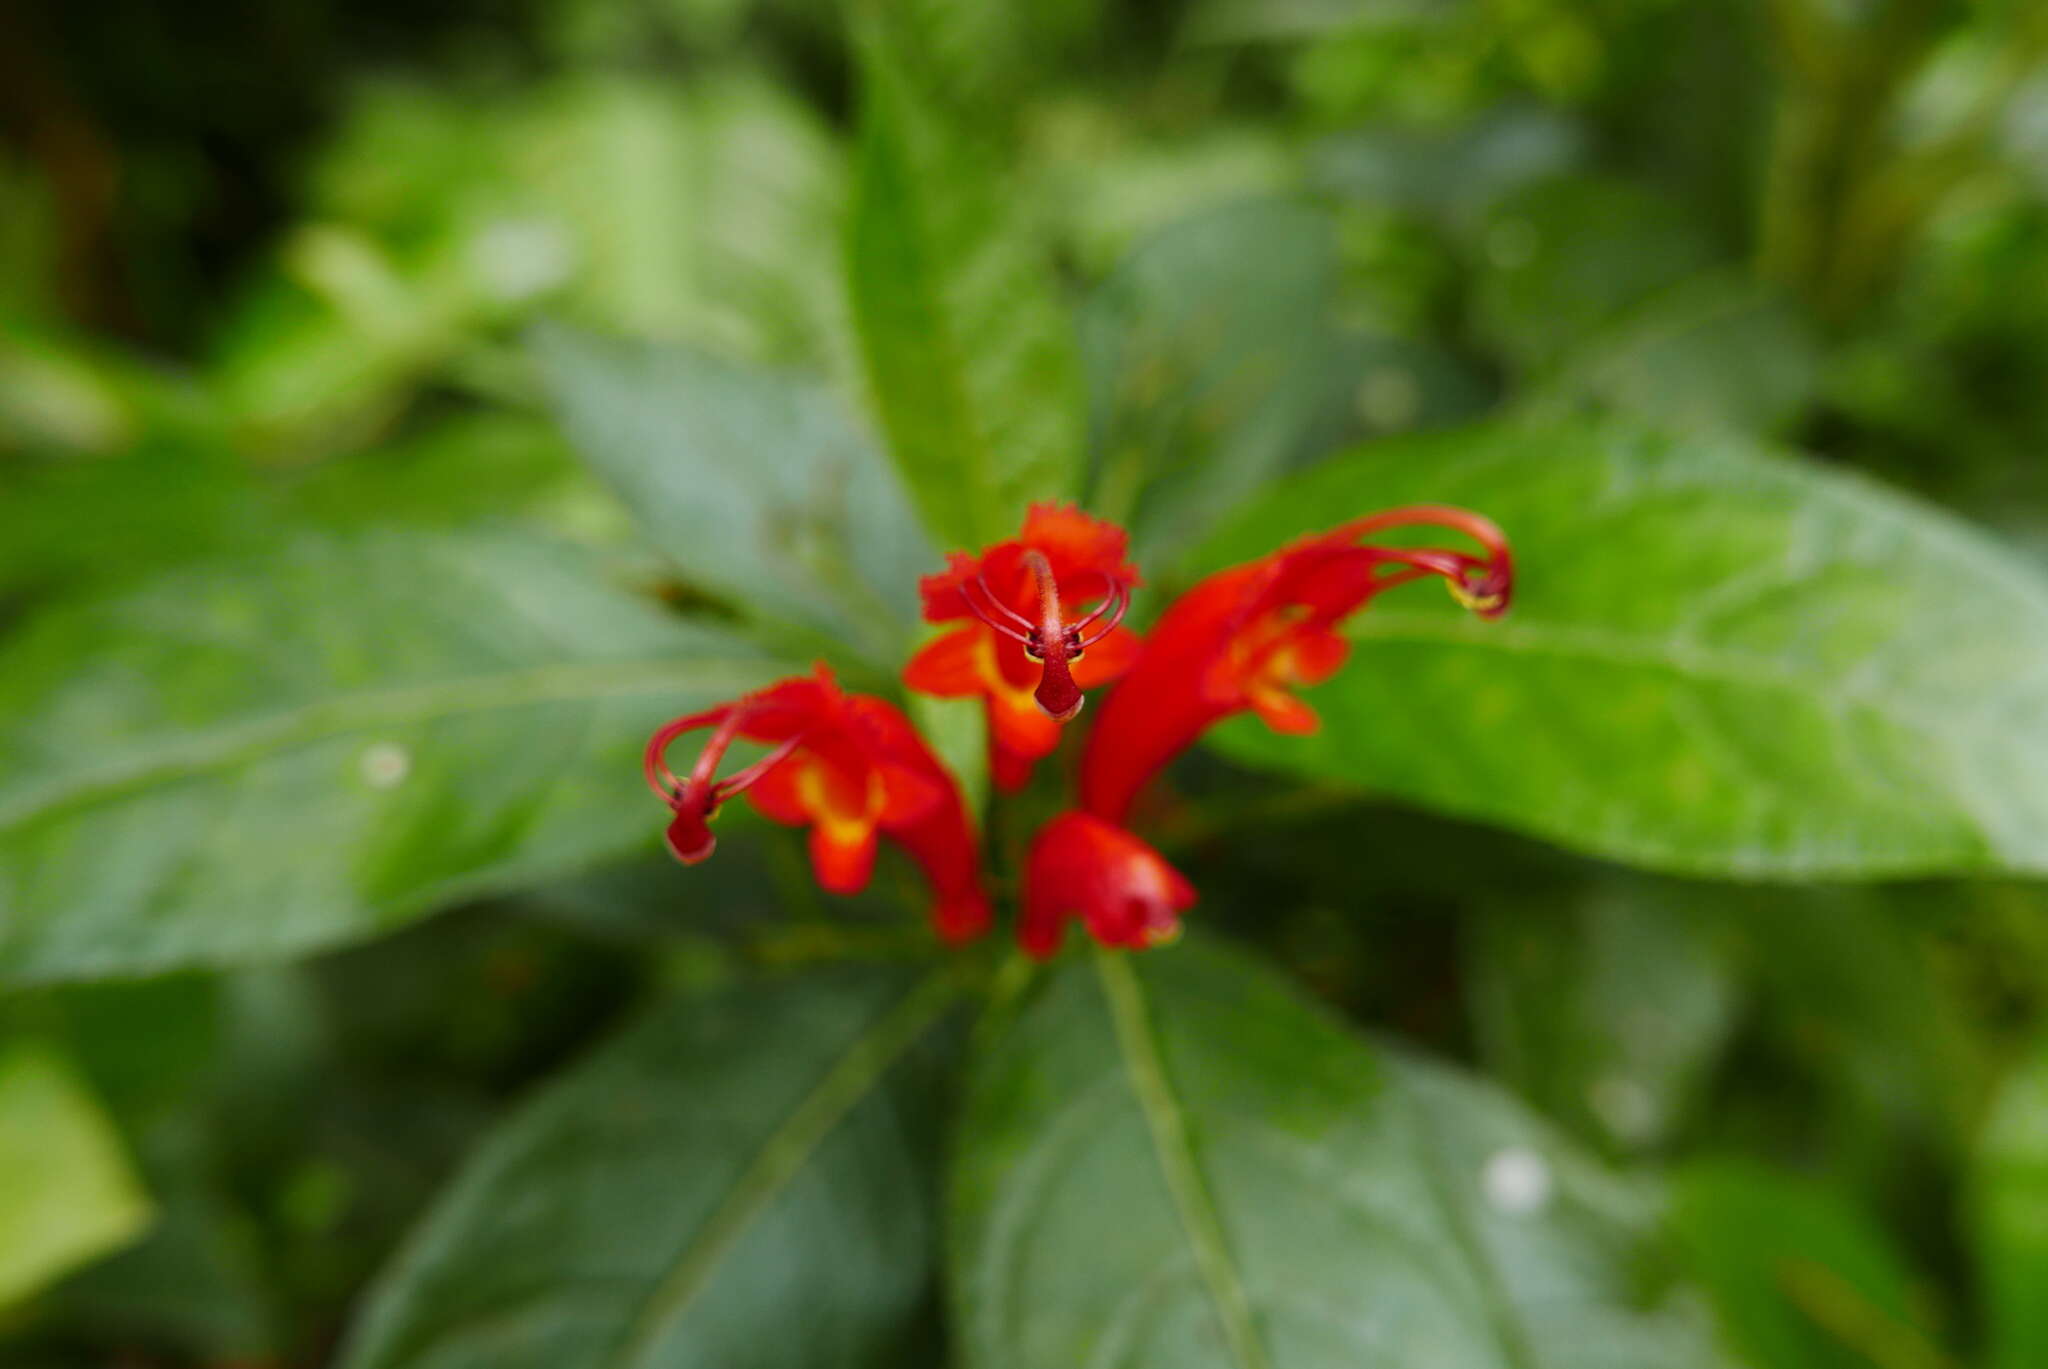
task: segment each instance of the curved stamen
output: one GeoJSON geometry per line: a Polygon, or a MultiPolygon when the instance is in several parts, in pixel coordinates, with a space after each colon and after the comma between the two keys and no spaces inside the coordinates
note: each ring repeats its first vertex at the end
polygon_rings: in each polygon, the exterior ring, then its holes
{"type": "Polygon", "coordinates": [[[1100,642],[1116,631],[1127,612],[1130,604],[1128,588],[1120,581],[1111,578],[1112,598],[1071,629],[1075,633],[1080,633],[1099,618],[1113,600],[1115,608],[1110,613],[1108,621],[1095,631],[1079,638],[1079,648],[1084,650],[1100,642]]]}
{"type": "Polygon", "coordinates": [[[781,742],[761,757],[723,779],[715,779],[716,768],[748,719],[756,711],[746,700],[680,718],[665,725],[650,738],[644,757],[644,770],[650,787],[672,807],[684,804],[692,794],[700,794],[711,812],[720,804],[753,785],[790,756],[804,741],[808,732],[802,731],[781,742]],[[665,751],[680,735],[716,723],[716,730],[700,752],[687,779],[679,779],[665,764],[665,751]]]}
{"type": "Polygon", "coordinates": [[[758,760],[713,785],[712,790],[717,800],[721,802],[747,789],[791,755],[805,740],[807,733],[800,732],[779,744],[758,760]]]}
{"type": "Polygon", "coordinates": [[[1102,602],[1087,615],[1065,627],[1068,633],[1084,632],[1106,612],[1113,604],[1117,605],[1116,618],[1119,622],[1128,604],[1128,592],[1122,581],[1103,569],[1093,572],[1101,577],[1105,587],[1102,602]]]}
{"type": "Polygon", "coordinates": [[[792,755],[808,734],[804,730],[776,745],[762,757],[722,780],[716,778],[717,768],[747,720],[762,711],[759,699],[751,696],[736,703],[673,720],[651,737],[642,762],[648,782],[674,815],[665,835],[670,851],[686,864],[697,864],[711,856],[717,845],[708,825],[725,801],[751,786],[792,755]],[[715,730],[700,752],[687,779],[680,779],[666,766],[665,750],[679,737],[695,729],[715,723],[715,730]]]}
{"type": "Polygon", "coordinates": [[[1473,539],[1487,552],[1484,558],[1441,549],[1362,548],[1381,562],[1406,565],[1411,569],[1375,580],[1373,594],[1428,574],[1443,577],[1457,602],[1484,617],[1497,617],[1506,610],[1513,585],[1512,559],[1506,538],[1491,520],[1465,509],[1444,505],[1418,505],[1399,508],[1357,519],[1336,531],[1349,538],[1359,538],[1394,527],[1430,525],[1451,529],[1473,539]]]}
{"type": "MultiPolygon", "coordinates": [[[[724,722],[740,708],[736,704],[726,704],[713,709],[675,719],[666,724],[651,737],[644,751],[643,770],[649,787],[672,806],[679,796],[685,784],[665,764],[665,751],[678,737],[704,726],[724,722]]],[[[717,753],[722,754],[724,747],[719,745],[717,753]]]]}
{"type": "Polygon", "coordinates": [[[1028,643],[1032,629],[1029,621],[999,600],[982,575],[977,575],[973,581],[963,581],[961,585],[962,598],[973,615],[991,629],[1021,644],[1028,643]],[[987,602],[987,608],[977,602],[967,589],[970,584],[978,588],[987,602]],[[992,611],[1008,621],[1000,621],[991,615],[992,611]]]}

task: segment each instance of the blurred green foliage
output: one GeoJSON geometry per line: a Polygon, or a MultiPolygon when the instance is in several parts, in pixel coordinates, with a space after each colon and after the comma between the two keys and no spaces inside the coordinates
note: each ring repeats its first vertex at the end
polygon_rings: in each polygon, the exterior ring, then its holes
{"type": "MultiPolygon", "coordinates": [[[[1484,1369],[2037,1369],[2048,1362],[2048,480],[2048,10],[2021,0],[847,0],[372,0],[0,7],[0,1364],[13,1366],[1144,1365],[1291,1369],[1378,1362],[1484,1369]],[[1191,944],[1125,962],[1072,953],[1038,977],[990,950],[936,963],[900,863],[856,901],[820,895],[788,836],[728,815],[717,862],[684,875],[662,856],[632,753],[655,722],[828,658],[851,686],[887,693],[914,637],[914,579],[1051,497],[1129,524],[1149,584],[1134,623],[1204,572],[1385,503],[1457,500],[1506,525],[1525,581],[1514,615],[1488,626],[1399,598],[1356,620],[1353,665],[1310,697],[1325,726],[1305,740],[1239,720],[1176,770],[1145,828],[1203,892],[1191,944]]],[[[983,816],[1002,897],[1057,776],[983,816]]],[[[919,711],[976,793],[983,739],[958,709],[919,711]]]]}

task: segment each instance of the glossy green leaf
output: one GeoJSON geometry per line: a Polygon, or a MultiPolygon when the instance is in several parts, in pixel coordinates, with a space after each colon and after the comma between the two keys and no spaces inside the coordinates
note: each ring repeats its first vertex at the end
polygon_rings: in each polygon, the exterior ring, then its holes
{"type": "Polygon", "coordinates": [[[1845,1193],[1815,1181],[1777,1173],[1749,1163],[1731,1161],[1690,1165],[1674,1179],[1673,1225],[1692,1269],[1708,1291],[1731,1338],[1759,1369],[1942,1369],[1949,1364],[1923,1323],[1915,1278],[1883,1230],[1845,1193]]]}
{"type": "Polygon", "coordinates": [[[559,1081],[503,1125],[464,1170],[374,1290],[343,1369],[655,1369],[895,1365],[929,1288],[945,1032],[938,1027],[955,993],[943,970],[914,985],[898,971],[844,968],[672,1003],[559,1081]]]}
{"type": "Polygon", "coordinates": [[[12,1303],[74,1267],[130,1242],[147,1226],[152,1211],[111,1124],[66,1059],[46,1045],[19,1040],[0,1053],[0,1304],[12,1303]]]}
{"type": "Polygon", "coordinates": [[[1350,621],[1355,657],[1333,682],[1307,694],[1324,721],[1316,736],[1282,738],[1243,718],[1214,734],[1225,751],[1242,760],[1367,786],[1525,830],[1604,856],[1674,871],[1743,876],[1868,876],[1988,868],[2048,870],[2048,719],[2039,682],[2048,678],[2048,588],[2024,561],[1949,516],[1877,487],[1732,441],[1654,439],[1617,426],[1483,427],[1361,450],[1271,492],[1208,548],[1205,565],[1229,565],[1361,512],[1418,501],[1462,504],[1493,516],[1512,540],[1519,574],[1513,610],[1501,622],[1476,621],[1424,586],[1399,591],[1350,621]]]}
{"type": "Polygon", "coordinates": [[[1027,227],[994,177],[997,157],[905,74],[878,30],[864,46],[863,124],[847,245],[847,275],[858,342],[872,402],[894,457],[934,535],[950,545],[979,546],[1014,534],[1028,501],[1073,495],[1083,449],[1085,416],[1074,326],[1027,227]]]}
{"type": "Polygon", "coordinates": [[[1976,1149],[1971,1197],[1973,1236],[1980,1270],[1988,1296],[1989,1369],[2030,1369],[2048,1361],[2048,1302],[2041,1294],[2048,1285],[2048,1043],[2036,1049],[2000,1090],[1976,1149]]]}
{"type": "Polygon", "coordinates": [[[987,1044],[972,1075],[953,1183],[952,1276],[965,1364],[972,1369],[1064,1369],[1087,1364],[1192,1369],[1412,1369],[1700,1369],[1721,1364],[1646,1232],[1647,1194],[1601,1172],[1499,1091],[1450,1069],[1366,1044],[1237,954],[1198,945],[1135,956],[1076,956],[1060,964],[987,1044]]]}
{"type": "Polygon", "coordinates": [[[1335,236],[1328,217],[1304,205],[1283,201],[1255,201],[1187,219],[1144,244],[1091,298],[1082,321],[1093,398],[1096,472],[1092,504],[1108,517],[1129,511],[1140,555],[1149,564],[1181,549],[1305,450],[1336,393],[1337,342],[1330,312],[1339,276],[1335,236]]]}
{"type": "Polygon", "coordinates": [[[40,615],[8,642],[0,664],[0,976],[29,979],[131,974],[179,965],[271,957],[370,934],[461,896],[527,881],[647,842],[662,816],[639,780],[638,748],[661,719],[766,683],[778,667],[725,635],[685,625],[598,582],[580,556],[523,538],[386,533],[303,539],[277,555],[195,569],[40,615]]]}
{"type": "Polygon", "coordinates": [[[306,524],[333,529],[377,522],[443,526],[511,516],[571,536],[631,532],[607,506],[603,489],[580,469],[558,430],[545,416],[483,410],[457,412],[398,441],[290,471],[260,468],[218,445],[150,445],[115,458],[0,468],[0,597],[103,588],[184,563],[262,552],[287,541],[306,524]]]}
{"type": "Polygon", "coordinates": [[[535,345],[566,426],[590,465],[622,495],[644,532],[695,587],[723,596],[742,609],[836,635],[893,667],[904,653],[917,612],[916,579],[939,565],[894,472],[825,389],[788,376],[739,368],[690,350],[603,339],[558,327],[537,333],[535,345]]]}

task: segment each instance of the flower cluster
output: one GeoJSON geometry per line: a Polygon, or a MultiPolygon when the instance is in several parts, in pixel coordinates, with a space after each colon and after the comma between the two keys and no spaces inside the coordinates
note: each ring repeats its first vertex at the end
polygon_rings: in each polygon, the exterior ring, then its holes
{"type": "MultiPolygon", "coordinates": [[[[1426,576],[1442,579],[1460,604],[1489,619],[1507,610],[1512,586],[1511,554],[1499,530],[1487,518],[1449,506],[1412,506],[1363,517],[1204,579],[1169,606],[1145,639],[1121,624],[1139,582],[1123,529],[1069,507],[1034,505],[1018,537],[973,554],[952,553],[946,570],[921,582],[925,619],[952,627],[918,652],[903,671],[908,688],[937,697],[981,699],[987,718],[991,768],[998,789],[1021,789],[1082,709],[1087,691],[1115,683],[1082,750],[1078,807],[1050,819],[1036,835],[1026,856],[1017,939],[1032,956],[1052,956],[1074,919],[1104,946],[1142,948],[1173,939],[1196,890],[1128,826],[1137,799],[1154,776],[1216,722],[1248,710],[1282,733],[1312,732],[1317,716],[1295,691],[1331,677],[1349,654],[1341,624],[1387,590],[1426,576]],[[1479,551],[1374,544],[1374,535],[1411,525],[1450,529],[1475,543],[1479,551]]],[[[866,886],[881,836],[901,845],[931,885],[933,926],[948,942],[978,937],[992,924],[978,839],[955,780],[898,708],[881,698],[844,692],[822,664],[813,676],[784,680],[741,699],[667,723],[648,742],[647,782],[669,807],[668,847],[686,865],[708,859],[716,845],[709,823],[725,801],[741,793],[769,820],[809,829],[810,859],[822,887],[851,894],[866,886]],[[712,732],[687,777],[669,771],[665,754],[678,737],[703,728],[712,732]],[[768,748],[760,758],[720,779],[717,773],[732,743],[742,739],[768,748]]]]}

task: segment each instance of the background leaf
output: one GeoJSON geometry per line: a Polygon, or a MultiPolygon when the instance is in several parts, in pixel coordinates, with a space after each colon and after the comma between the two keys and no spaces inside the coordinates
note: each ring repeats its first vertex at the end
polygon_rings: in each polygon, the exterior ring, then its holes
{"type": "Polygon", "coordinates": [[[662,815],[638,779],[639,743],[662,719],[760,685],[776,665],[726,635],[681,624],[597,581],[579,556],[525,538],[378,533],[349,538],[308,537],[273,557],[168,575],[139,590],[49,610],[7,643],[0,666],[0,976],[31,979],[134,973],[190,963],[273,957],[357,936],[418,916],[462,894],[524,882],[648,842],[662,815]]]}
{"type": "Polygon", "coordinates": [[[931,93],[916,86],[876,24],[863,46],[863,116],[847,247],[848,284],[868,389],[893,455],[934,535],[950,546],[977,547],[1014,534],[1026,502],[1072,495],[1077,485],[1084,440],[1084,404],[1073,321],[1057,295],[1027,225],[1017,222],[994,174],[986,131],[948,121],[931,93]]]}
{"type": "Polygon", "coordinates": [[[1646,1195],[1603,1174],[1502,1094],[1453,1070],[1374,1048],[1352,1037],[1246,959],[1209,946],[1138,957],[1100,955],[1063,961],[976,1060],[951,1190],[957,1229],[950,1258],[966,1363],[976,1369],[1036,1369],[1098,1361],[1135,1366],[1295,1369],[1374,1363],[1529,1369],[1669,1369],[1722,1363],[1686,1312],[1645,1234],[1646,1195]]]}
{"type": "Polygon", "coordinates": [[[916,578],[940,566],[894,472],[824,388],[787,376],[738,368],[691,350],[603,339],[558,327],[537,333],[535,345],[566,425],[587,460],[624,498],[648,538],[693,585],[771,619],[778,618],[839,636],[891,666],[902,653],[917,613],[916,578]]]}
{"type": "Polygon", "coordinates": [[[1338,271],[1335,235],[1328,217],[1303,204],[1267,200],[1235,205],[1181,221],[1142,245],[1092,296],[1082,319],[1092,396],[1096,472],[1092,504],[1106,517],[1130,508],[1139,552],[1154,569],[1307,448],[1338,389],[1337,342],[1331,311],[1338,271]]]}
{"type": "Polygon", "coordinates": [[[1818,378],[1814,343],[1799,319],[1781,300],[1725,273],[1707,273],[1670,289],[1588,340],[1540,383],[1531,404],[1566,409],[1591,405],[1624,412],[1668,430],[1770,433],[1783,429],[1810,399],[1818,378]]]}
{"type": "Polygon", "coordinates": [[[148,1225],[152,1207],[132,1171],[115,1129],[64,1057],[45,1045],[17,1040],[0,1053],[0,1304],[14,1302],[74,1267],[130,1242],[148,1225]]]}
{"type": "Polygon", "coordinates": [[[1949,1363],[1930,1336],[1921,1314],[1915,1278],[1884,1232],[1844,1191],[1745,1162],[1709,1162],[1690,1165],[1676,1177],[1673,1225],[1732,1338],[1760,1369],[1940,1369],[1949,1363]]]}
{"type": "Polygon", "coordinates": [[[915,983],[896,971],[843,968],[674,1002],[576,1068],[502,1127],[473,1159],[376,1290],[343,1369],[660,1367],[877,1366],[900,1363],[928,1290],[935,1156],[943,1088],[940,1022],[955,993],[943,974],[915,983]]]}
{"type": "Polygon", "coordinates": [[[1626,1151],[1649,1149],[1668,1141],[1697,1101],[1734,1025],[1740,990],[1731,957],[1713,924],[1655,881],[1613,881],[1560,898],[1497,895],[1472,927],[1467,993],[1483,1060],[1491,1074],[1552,1116],[1626,1151]]]}
{"type": "Polygon", "coordinates": [[[1845,476],[1782,460],[1735,441],[1653,439],[1615,426],[1487,427],[1370,448],[1278,488],[1207,548],[1206,565],[1230,564],[1357,513],[1408,502],[1457,502],[1490,514],[1510,535],[1521,571],[1513,611],[1499,623],[1472,622],[1439,597],[1406,592],[1351,620],[1357,658],[1330,684],[1309,694],[1324,723],[1314,737],[1281,738],[1242,718],[1214,735],[1233,758],[1377,788],[1537,833],[1569,846],[1653,868],[1729,876],[1869,876],[1991,868],[2048,870],[2048,710],[2048,589],[2022,560],[1938,512],[1845,476]]]}
{"type": "Polygon", "coordinates": [[[2048,1357],[2048,1308],[2040,1293],[2048,1284],[2048,1047],[2037,1048],[2000,1090],[1977,1149],[1973,1179],[1973,1238],[1987,1288],[1990,1369],[2026,1369],[2048,1357]]]}

